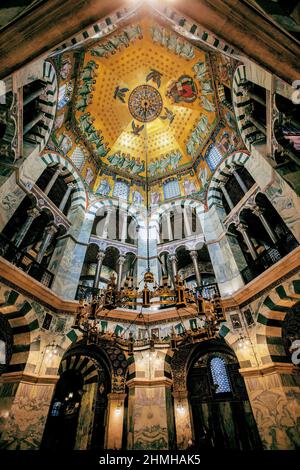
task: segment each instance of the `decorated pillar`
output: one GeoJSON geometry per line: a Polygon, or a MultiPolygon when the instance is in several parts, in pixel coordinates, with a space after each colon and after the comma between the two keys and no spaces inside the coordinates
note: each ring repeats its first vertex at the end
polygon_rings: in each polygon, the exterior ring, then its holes
{"type": "Polygon", "coordinates": [[[299,370],[292,364],[276,364],[272,363],[258,368],[240,369],[240,372],[244,378],[249,398],[254,416],[264,449],[269,450],[292,450],[300,447],[299,423],[300,415],[300,399],[299,395],[300,377],[299,370]]]}
{"type": "Polygon", "coordinates": [[[193,439],[193,435],[192,416],[188,396],[188,391],[173,391],[174,405],[174,409],[175,421],[177,444],[177,448],[181,450],[187,449],[189,445],[189,441],[193,439]]]}
{"type": "Polygon", "coordinates": [[[153,350],[149,349],[135,352],[135,377],[129,380],[127,384],[129,391],[128,400],[127,449],[132,450],[166,450],[175,448],[175,439],[174,420],[171,387],[172,383],[171,379],[165,377],[164,370],[164,365],[166,350],[153,350]]]}
{"type": "Polygon", "coordinates": [[[58,377],[39,377],[22,374],[3,374],[0,379],[0,449],[13,450],[38,450],[41,444],[43,434],[54,390],[58,377]]]}
{"type": "Polygon", "coordinates": [[[108,402],[107,421],[105,441],[105,448],[117,450],[122,448],[123,431],[124,411],[124,402],[126,397],[126,393],[109,393],[108,396],[108,402]]]}

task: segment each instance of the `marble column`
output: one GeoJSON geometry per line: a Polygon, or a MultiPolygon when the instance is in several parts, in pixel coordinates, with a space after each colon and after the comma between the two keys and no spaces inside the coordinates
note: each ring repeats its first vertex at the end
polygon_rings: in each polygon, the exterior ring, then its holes
{"type": "Polygon", "coordinates": [[[245,224],[241,223],[239,223],[236,227],[239,232],[241,233],[246,244],[253,259],[254,260],[258,259],[257,258],[257,253],[252,242],[250,237],[247,232],[247,227],[245,224]]]}
{"type": "Polygon", "coordinates": [[[256,205],[252,208],[251,209],[254,214],[259,218],[261,222],[273,243],[276,244],[277,240],[277,237],[275,233],[271,227],[269,223],[265,217],[263,210],[264,209],[256,205]]]}
{"type": "Polygon", "coordinates": [[[47,227],[46,228],[44,234],[39,250],[36,260],[40,264],[45,254],[47,249],[51,242],[53,237],[57,233],[58,229],[55,225],[52,224],[47,227]]]}
{"type": "Polygon", "coordinates": [[[300,381],[299,371],[295,365],[287,363],[272,363],[255,368],[240,369],[240,373],[244,379],[255,421],[265,450],[292,450],[299,449],[300,444],[299,427],[300,405],[299,391],[300,381]]]}
{"type": "Polygon", "coordinates": [[[105,448],[117,450],[122,448],[123,427],[124,415],[124,402],[127,394],[119,393],[109,393],[108,396],[108,413],[106,429],[105,442],[105,448]]]}
{"type": "Polygon", "coordinates": [[[13,240],[14,243],[16,247],[19,247],[24,239],[31,225],[35,218],[39,216],[40,214],[39,210],[36,208],[32,208],[27,211],[28,216],[25,222],[18,232],[17,233],[13,240]]]}
{"type": "Polygon", "coordinates": [[[177,258],[175,254],[171,254],[169,258],[171,262],[172,268],[172,269],[173,282],[175,286],[175,284],[177,273],[177,258]]]}
{"type": "Polygon", "coordinates": [[[266,99],[265,101],[262,97],[258,96],[255,92],[250,89],[249,91],[248,89],[248,96],[257,102],[264,106],[266,106],[266,99]]]}
{"type": "Polygon", "coordinates": [[[70,195],[73,190],[75,186],[74,184],[70,183],[69,182],[67,190],[63,197],[59,206],[59,210],[63,212],[64,209],[66,205],[70,195]]]}
{"type": "Polygon", "coordinates": [[[266,129],[265,125],[260,122],[251,115],[249,120],[262,134],[266,135],[266,129]]]}
{"type": "Polygon", "coordinates": [[[189,253],[192,259],[193,264],[196,278],[197,286],[198,287],[202,286],[201,285],[201,276],[198,263],[198,254],[196,250],[190,250],[189,253]]]}
{"type": "Polygon", "coordinates": [[[54,173],[46,187],[44,191],[44,194],[47,195],[49,194],[57,179],[61,172],[61,167],[59,166],[54,173]]]}
{"type": "Polygon", "coordinates": [[[124,262],[125,262],[126,258],[124,255],[120,255],[118,259],[118,273],[117,288],[118,292],[121,288],[122,274],[124,262]]]}
{"type": "Polygon", "coordinates": [[[234,207],[234,205],[231,199],[227,190],[223,184],[221,187],[221,190],[226,200],[228,205],[231,211],[234,207]]]}
{"type": "Polygon", "coordinates": [[[33,120],[26,124],[23,130],[23,136],[25,136],[37,123],[43,119],[45,115],[43,112],[39,112],[37,116],[32,119],[33,120]]]}
{"type": "Polygon", "coordinates": [[[101,274],[101,272],[103,261],[105,257],[105,252],[101,251],[100,250],[97,254],[97,261],[95,277],[93,282],[93,286],[94,288],[98,288],[99,283],[101,274]]]}
{"type": "Polygon", "coordinates": [[[27,96],[26,97],[23,101],[23,104],[24,106],[31,102],[36,98],[40,96],[44,91],[45,90],[47,85],[42,85],[35,91],[34,91],[27,96]]]}
{"type": "Polygon", "coordinates": [[[245,194],[249,191],[248,190],[245,184],[240,176],[237,171],[238,170],[233,170],[233,172],[232,173],[240,187],[245,194]]]}
{"type": "Polygon", "coordinates": [[[47,377],[40,376],[37,381],[37,376],[27,374],[24,380],[21,373],[12,374],[3,374],[0,378],[0,404],[1,428],[0,449],[13,450],[38,450],[40,447],[54,390],[58,378],[57,376],[47,377]],[[9,395],[6,390],[10,390],[9,395]]]}

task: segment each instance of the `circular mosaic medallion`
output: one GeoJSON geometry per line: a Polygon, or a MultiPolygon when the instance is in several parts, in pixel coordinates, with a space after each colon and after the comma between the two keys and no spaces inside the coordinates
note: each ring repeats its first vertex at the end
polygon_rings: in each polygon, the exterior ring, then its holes
{"type": "Polygon", "coordinates": [[[128,102],[129,110],[133,117],[137,120],[141,122],[148,122],[152,121],[159,116],[162,110],[163,102],[160,93],[153,87],[149,85],[140,85],[133,90],[130,95],[128,102]]]}

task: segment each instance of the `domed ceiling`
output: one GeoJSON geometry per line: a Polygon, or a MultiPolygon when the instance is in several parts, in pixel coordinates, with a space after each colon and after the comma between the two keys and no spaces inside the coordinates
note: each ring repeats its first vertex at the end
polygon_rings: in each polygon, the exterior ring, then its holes
{"type": "Polygon", "coordinates": [[[214,91],[210,75],[210,67],[204,52],[198,50],[177,35],[154,22],[147,20],[143,20],[138,23],[130,25],[111,37],[94,45],[86,51],[79,73],[77,97],[75,104],[76,128],[95,157],[103,164],[120,174],[129,173],[131,177],[145,177],[147,165],[149,177],[163,176],[191,163],[197,151],[209,137],[217,122],[217,118],[214,91]]]}
{"type": "Polygon", "coordinates": [[[144,12],[113,33],[98,41],[90,41],[88,45],[72,53],[66,53],[60,57],[60,95],[52,143],[55,149],[67,155],[80,170],[86,182],[95,192],[106,196],[113,195],[115,182],[122,179],[141,193],[140,201],[145,190],[146,175],[158,203],[165,199],[161,188],[166,179],[179,179],[177,196],[201,192],[207,184],[211,170],[205,163],[204,155],[210,145],[217,140],[224,143],[225,134],[229,144],[219,151],[224,154],[234,150],[239,144],[230,104],[226,109],[219,103],[222,98],[221,80],[230,83],[233,66],[231,59],[218,53],[212,53],[207,46],[203,50],[188,41],[156,17],[144,12]],[[217,138],[221,130],[224,135],[217,138]]]}

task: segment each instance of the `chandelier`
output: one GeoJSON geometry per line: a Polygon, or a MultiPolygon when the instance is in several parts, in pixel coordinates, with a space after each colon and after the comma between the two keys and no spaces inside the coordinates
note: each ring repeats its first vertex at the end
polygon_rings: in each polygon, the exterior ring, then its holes
{"type": "MultiPolygon", "coordinates": [[[[97,344],[104,334],[99,328],[99,322],[106,317],[110,311],[125,308],[129,308],[137,311],[136,318],[144,319],[144,310],[156,310],[162,306],[176,309],[178,316],[183,327],[183,333],[177,337],[172,331],[171,340],[171,347],[175,349],[189,337],[195,340],[213,338],[217,332],[219,324],[226,320],[219,294],[215,293],[211,299],[205,299],[198,291],[194,292],[186,287],[177,274],[173,289],[168,283],[168,276],[163,276],[161,286],[156,285],[150,290],[148,284],[154,284],[154,275],[148,270],[144,276],[144,287],[140,290],[133,286],[132,276],[126,277],[125,286],[118,291],[115,277],[113,274],[106,289],[100,290],[90,299],[80,299],[75,321],[73,328],[81,331],[88,342],[97,344]],[[179,313],[190,307],[189,312],[201,319],[202,326],[188,333],[185,329],[179,313]]],[[[115,341],[122,341],[132,352],[133,340],[131,332],[126,340],[125,332],[118,337],[111,337],[115,341]]],[[[149,336],[147,342],[152,346],[154,340],[149,336]]]]}

